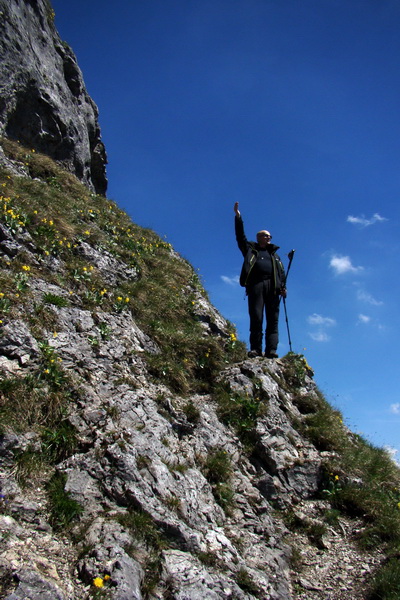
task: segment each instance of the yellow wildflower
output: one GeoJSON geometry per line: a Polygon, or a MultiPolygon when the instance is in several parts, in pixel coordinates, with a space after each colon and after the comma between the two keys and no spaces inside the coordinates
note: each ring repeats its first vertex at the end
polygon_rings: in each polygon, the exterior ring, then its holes
{"type": "Polygon", "coordinates": [[[104,582],[102,578],[101,577],[97,577],[93,580],[93,584],[97,587],[100,588],[104,587],[104,582]]]}
{"type": "Polygon", "coordinates": [[[29,272],[30,270],[30,266],[27,265],[23,265],[22,268],[24,271],[29,272]]]}

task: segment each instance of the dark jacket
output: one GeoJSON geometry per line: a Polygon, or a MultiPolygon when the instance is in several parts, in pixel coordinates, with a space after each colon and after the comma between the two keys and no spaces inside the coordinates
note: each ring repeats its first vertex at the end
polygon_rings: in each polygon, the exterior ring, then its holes
{"type": "MultiPolygon", "coordinates": [[[[259,281],[253,275],[253,268],[256,262],[260,248],[257,242],[248,241],[245,235],[243,222],[242,218],[235,215],[235,233],[238,246],[244,257],[244,261],[240,276],[240,285],[247,288],[259,281]]],[[[271,258],[275,293],[279,293],[282,288],[285,284],[285,273],[283,265],[279,257],[275,252],[280,248],[273,244],[269,244],[268,248],[271,258]]]]}

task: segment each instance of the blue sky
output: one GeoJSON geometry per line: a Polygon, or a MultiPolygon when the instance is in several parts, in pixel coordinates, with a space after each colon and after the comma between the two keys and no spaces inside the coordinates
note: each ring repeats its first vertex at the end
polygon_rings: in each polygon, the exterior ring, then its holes
{"type": "MultiPolygon", "coordinates": [[[[289,250],[296,249],[289,277],[287,307],[293,351],[303,353],[315,371],[315,380],[330,402],[343,412],[347,425],[377,445],[400,449],[399,303],[400,81],[400,2],[394,0],[150,0],[53,0],[57,30],[75,51],[89,92],[99,108],[102,135],[108,154],[109,196],[128,212],[137,224],[154,229],[197,268],[211,299],[222,314],[236,325],[241,339],[248,342],[247,305],[237,279],[242,260],[233,233],[233,203],[239,201],[249,239],[261,228],[270,230],[285,266],[289,250]]],[[[289,350],[283,310],[280,323],[280,355],[289,350]]]]}

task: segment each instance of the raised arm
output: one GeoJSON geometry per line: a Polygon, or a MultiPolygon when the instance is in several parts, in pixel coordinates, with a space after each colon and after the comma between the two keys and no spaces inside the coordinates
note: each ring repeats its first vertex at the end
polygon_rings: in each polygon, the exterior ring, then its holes
{"type": "Polygon", "coordinates": [[[240,250],[244,256],[246,255],[248,246],[248,242],[244,230],[244,226],[240,211],[238,207],[240,203],[236,202],[234,206],[235,218],[235,231],[237,243],[240,250]]]}

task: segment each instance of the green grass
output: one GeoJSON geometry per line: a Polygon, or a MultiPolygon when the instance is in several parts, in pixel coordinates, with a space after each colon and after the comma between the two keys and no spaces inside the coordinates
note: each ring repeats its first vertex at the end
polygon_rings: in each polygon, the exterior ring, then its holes
{"type": "Polygon", "coordinates": [[[3,430],[10,428],[17,432],[22,432],[43,427],[53,427],[64,415],[66,404],[66,398],[64,392],[59,390],[51,390],[38,378],[31,375],[22,378],[12,377],[3,379],[0,383],[0,419],[3,430]]]}
{"type": "Polygon", "coordinates": [[[253,596],[257,598],[262,598],[262,592],[259,587],[255,582],[247,570],[243,568],[240,568],[236,575],[235,581],[243,591],[247,592],[253,596]]]}
{"type": "Polygon", "coordinates": [[[47,486],[47,490],[49,501],[50,513],[50,523],[57,532],[70,526],[74,521],[78,520],[83,512],[81,505],[70,496],[65,490],[65,485],[67,478],[66,474],[62,473],[56,473],[51,479],[47,486]]]}
{"type": "Polygon", "coordinates": [[[212,491],[216,501],[228,514],[234,502],[234,491],[231,486],[230,482],[233,469],[231,459],[228,453],[223,448],[216,448],[209,451],[202,466],[202,470],[206,478],[211,485],[212,491]]]}
{"type": "Polygon", "coordinates": [[[222,422],[232,427],[245,447],[249,454],[253,451],[258,439],[256,431],[257,420],[266,414],[268,409],[268,399],[256,380],[253,383],[253,395],[240,394],[231,390],[226,385],[220,385],[216,386],[213,393],[213,397],[217,404],[217,409],[218,415],[222,422]]]}
{"type": "MultiPolygon", "coordinates": [[[[0,180],[2,195],[0,218],[16,234],[28,232],[38,249],[39,264],[28,264],[29,256],[12,260],[0,277],[0,312],[7,317],[17,316],[24,307],[29,305],[30,279],[40,277],[64,289],[63,295],[45,294],[42,302],[55,308],[78,302],[85,308],[94,311],[99,307],[105,312],[116,313],[127,310],[132,312],[137,323],[158,345],[161,353],[148,356],[149,370],[154,377],[180,393],[209,391],[214,384],[216,375],[225,364],[244,358],[246,348],[237,340],[232,327],[225,338],[215,335],[204,336],[204,330],[196,315],[197,297],[207,297],[198,277],[191,265],[173,252],[171,246],[152,231],[135,225],[126,214],[108,199],[91,193],[72,175],[66,172],[47,157],[34,152],[8,140],[1,139],[6,155],[24,164],[35,181],[9,174],[0,168],[0,180]],[[133,275],[115,286],[107,285],[97,267],[86,259],[78,249],[84,241],[100,253],[107,252],[120,262],[124,270],[131,269],[133,275]],[[53,256],[62,262],[56,271],[49,269],[49,262],[53,256]]],[[[54,314],[46,314],[38,308],[36,317],[38,330],[45,318],[54,319],[54,314]]]]}
{"type": "MultiPolygon", "coordinates": [[[[141,563],[144,568],[145,575],[141,590],[146,599],[159,581],[161,575],[162,565],[162,550],[168,547],[168,541],[166,536],[157,525],[148,513],[140,509],[130,506],[127,512],[118,516],[117,520],[123,527],[128,529],[135,541],[144,543],[147,555],[143,556],[143,551],[136,549],[136,543],[133,544],[131,553],[135,558],[135,553],[139,552],[141,559],[141,563]]],[[[170,506],[171,509],[177,509],[178,505],[174,501],[174,506],[170,506]]]]}
{"type": "MultiPolygon", "coordinates": [[[[324,460],[320,492],[320,496],[330,501],[333,511],[363,519],[365,525],[356,539],[362,549],[368,550],[380,548],[383,553],[390,555],[398,551],[400,547],[400,470],[386,450],[377,447],[358,435],[352,434],[344,424],[341,413],[330,405],[319,390],[311,397],[300,393],[294,394],[294,402],[302,415],[301,419],[293,418],[293,425],[321,451],[328,451],[331,457],[324,460]]],[[[373,600],[393,600],[398,597],[399,573],[394,560],[377,572],[373,589],[373,600]]],[[[306,372],[302,361],[290,356],[288,366],[283,369],[295,391],[304,383],[306,372]]]]}
{"type": "Polygon", "coordinates": [[[371,591],[366,600],[398,600],[400,597],[400,554],[399,553],[389,559],[381,568],[376,577],[371,591]]]}

